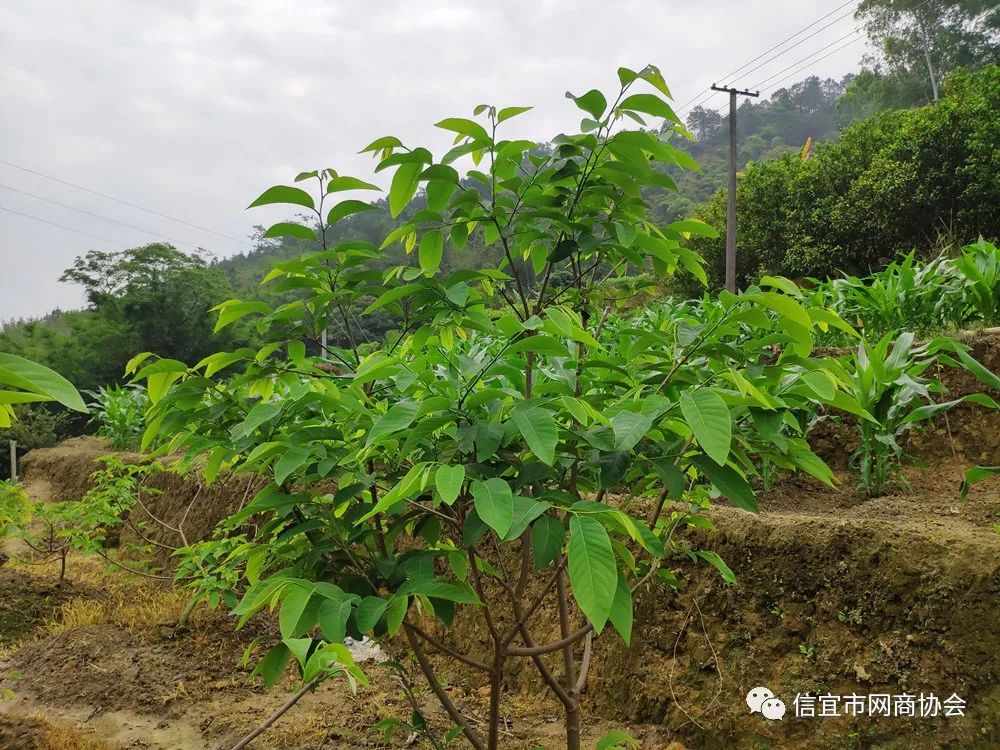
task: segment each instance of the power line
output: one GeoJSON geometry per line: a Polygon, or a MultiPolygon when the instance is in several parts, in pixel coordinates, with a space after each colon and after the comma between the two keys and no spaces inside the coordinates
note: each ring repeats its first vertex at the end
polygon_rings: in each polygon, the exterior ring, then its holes
{"type": "Polygon", "coordinates": [[[814,37],[831,26],[849,16],[853,15],[854,11],[850,12],[838,17],[829,23],[821,27],[815,31],[784,50],[780,53],[764,61],[752,68],[739,74],[739,78],[743,78],[782,56],[806,41],[814,37]]]}
{"type": "MultiPolygon", "coordinates": [[[[716,80],[724,80],[740,72],[745,68],[762,58],[811,28],[817,24],[825,20],[845,7],[854,4],[858,0],[849,0],[830,11],[825,15],[814,21],[763,52],[756,57],[716,80]]],[[[708,99],[714,96],[719,92],[715,92],[709,87],[694,96],[678,108],[678,114],[697,99],[707,93],[709,94],[708,99]]],[[[835,20],[840,20],[846,16],[842,16],[835,20]]]]}
{"type": "Polygon", "coordinates": [[[822,52],[852,36],[858,36],[860,32],[855,30],[839,38],[779,71],[772,75],[753,85],[748,87],[755,90],[786,72],[808,60],[818,54],[822,52]]]}
{"type": "Polygon", "coordinates": [[[817,59],[812,61],[802,68],[800,68],[771,85],[764,90],[770,90],[776,88],[785,81],[801,72],[804,68],[821,61],[842,50],[862,40],[864,38],[860,36],[833,50],[827,54],[817,59]]]}
{"type": "MultiPolygon", "coordinates": [[[[858,35],[856,38],[820,57],[810,61],[805,65],[798,68],[778,81],[761,90],[761,93],[775,89],[785,81],[794,77],[810,66],[821,61],[854,44],[864,38],[858,35]]],[[[715,111],[721,115],[727,107],[723,107],[715,111]]],[[[829,47],[829,45],[814,53],[813,55],[823,51],[829,47]]]]}
{"type": "MultiPolygon", "coordinates": [[[[873,24],[870,22],[815,51],[798,61],[751,87],[755,89],[784,72],[799,64],[808,60],[806,64],[773,84],[767,86],[765,90],[770,90],[814,64],[819,62],[865,38],[861,35],[873,24]],[[810,59],[843,40],[856,35],[855,38],[819,58],[810,59]]],[[[910,12],[915,12],[928,4],[932,0],[923,0],[911,7],[910,12]]],[[[725,106],[716,111],[721,114],[725,106]]],[[[762,66],[758,66],[752,70],[747,72],[752,72],[762,66]]],[[[793,48],[789,47],[785,52],[793,48]]]]}
{"type": "Polygon", "coordinates": [[[122,244],[108,238],[96,235],[39,217],[2,206],[0,206],[0,210],[6,211],[32,220],[82,235],[117,246],[122,246],[122,244]]]}
{"type": "Polygon", "coordinates": [[[80,185],[4,160],[0,158],[0,163],[43,178],[110,200],[137,210],[161,217],[214,235],[228,239],[243,244],[245,240],[213,230],[161,212],[141,206],[119,198],[80,185]]]}
{"type": "Polygon", "coordinates": [[[124,222],[42,196],[26,191],[6,185],[0,183],[0,188],[36,199],[57,206],[137,231],[164,239],[176,244],[186,245],[197,248],[195,244],[174,239],[168,236],[124,222]]]}

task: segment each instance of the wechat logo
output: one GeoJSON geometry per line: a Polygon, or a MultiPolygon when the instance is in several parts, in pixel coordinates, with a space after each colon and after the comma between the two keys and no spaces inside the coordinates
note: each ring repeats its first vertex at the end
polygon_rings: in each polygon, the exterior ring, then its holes
{"type": "Polygon", "coordinates": [[[766,718],[770,720],[781,720],[786,712],[785,704],[780,699],[776,698],[773,692],[769,689],[765,687],[756,687],[747,693],[746,701],[751,713],[760,713],[766,718]]]}

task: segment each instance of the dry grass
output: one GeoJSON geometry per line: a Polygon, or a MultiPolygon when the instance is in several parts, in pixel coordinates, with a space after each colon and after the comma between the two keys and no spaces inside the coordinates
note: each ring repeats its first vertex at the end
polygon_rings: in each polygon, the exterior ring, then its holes
{"type": "MultiPolygon", "coordinates": [[[[17,727],[18,737],[31,742],[30,746],[36,750],[113,750],[114,746],[88,732],[71,727],[54,724],[48,721],[42,712],[22,718],[11,716],[4,716],[2,721],[5,728],[17,727]]],[[[18,747],[26,746],[18,743],[18,747]]]]}
{"type": "MultiPolygon", "coordinates": [[[[56,615],[45,623],[44,630],[51,635],[103,624],[115,625],[137,632],[148,632],[161,624],[176,621],[188,598],[185,591],[172,589],[165,583],[144,578],[110,567],[98,558],[83,556],[71,556],[67,568],[67,584],[80,589],[80,595],[63,604],[56,615]]],[[[51,583],[58,579],[58,562],[39,566],[29,566],[10,561],[7,565],[23,570],[33,577],[51,583]]]]}

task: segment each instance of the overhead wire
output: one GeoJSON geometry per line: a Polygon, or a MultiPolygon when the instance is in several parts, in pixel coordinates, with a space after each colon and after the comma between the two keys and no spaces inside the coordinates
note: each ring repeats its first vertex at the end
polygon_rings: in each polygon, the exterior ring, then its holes
{"type": "MultiPolygon", "coordinates": [[[[740,73],[746,68],[811,28],[825,20],[845,7],[856,4],[859,0],[849,0],[787,37],[759,55],[715,80],[724,81],[740,73]]],[[[718,93],[707,87],[676,109],[679,115],[686,109],[692,109],[702,102],[706,101],[718,93]],[[701,98],[701,102],[694,101],[701,98]],[[704,96],[707,92],[708,96],[704,96]]],[[[835,23],[852,14],[854,10],[849,13],[844,14],[820,29],[762,63],[758,68],[773,60],[778,58],[803,42],[819,33],[835,23]]]]}
{"type": "Polygon", "coordinates": [[[120,198],[80,185],[0,158],[1,164],[80,190],[120,204],[141,211],[208,233],[243,244],[245,240],[188,221],[153,209],[142,206],[120,198]]]}
{"type": "Polygon", "coordinates": [[[191,247],[198,248],[194,243],[174,239],[169,236],[125,222],[65,203],[0,183],[0,188],[79,213],[140,232],[164,239],[176,245],[186,245],[191,247]]]}
{"type": "Polygon", "coordinates": [[[13,214],[68,231],[117,246],[123,246],[123,245],[109,238],[97,235],[36,216],[0,205],[0,210],[8,212],[13,214]]]}

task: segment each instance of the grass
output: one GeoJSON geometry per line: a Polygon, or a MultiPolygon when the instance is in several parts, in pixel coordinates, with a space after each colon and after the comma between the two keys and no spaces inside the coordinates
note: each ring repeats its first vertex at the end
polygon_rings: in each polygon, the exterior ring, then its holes
{"type": "MultiPolygon", "coordinates": [[[[43,631],[52,635],[94,626],[110,624],[141,634],[148,634],[161,624],[176,621],[188,598],[186,592],[169,588],[161,584],[109,568],[103,561],[92,557],[71,555],[67,568],[67,578],[70,585],[81,588],[81,594],[62,604],[54,615],[44,622],[43,631]],[[100,591],[99,597],[93,596],[92,591],[100,591]]],[[[8,567],[21,569],[37,579],[58,579],[58,562],[40,566],[27,566],[9,560],[8,567]]]]}

